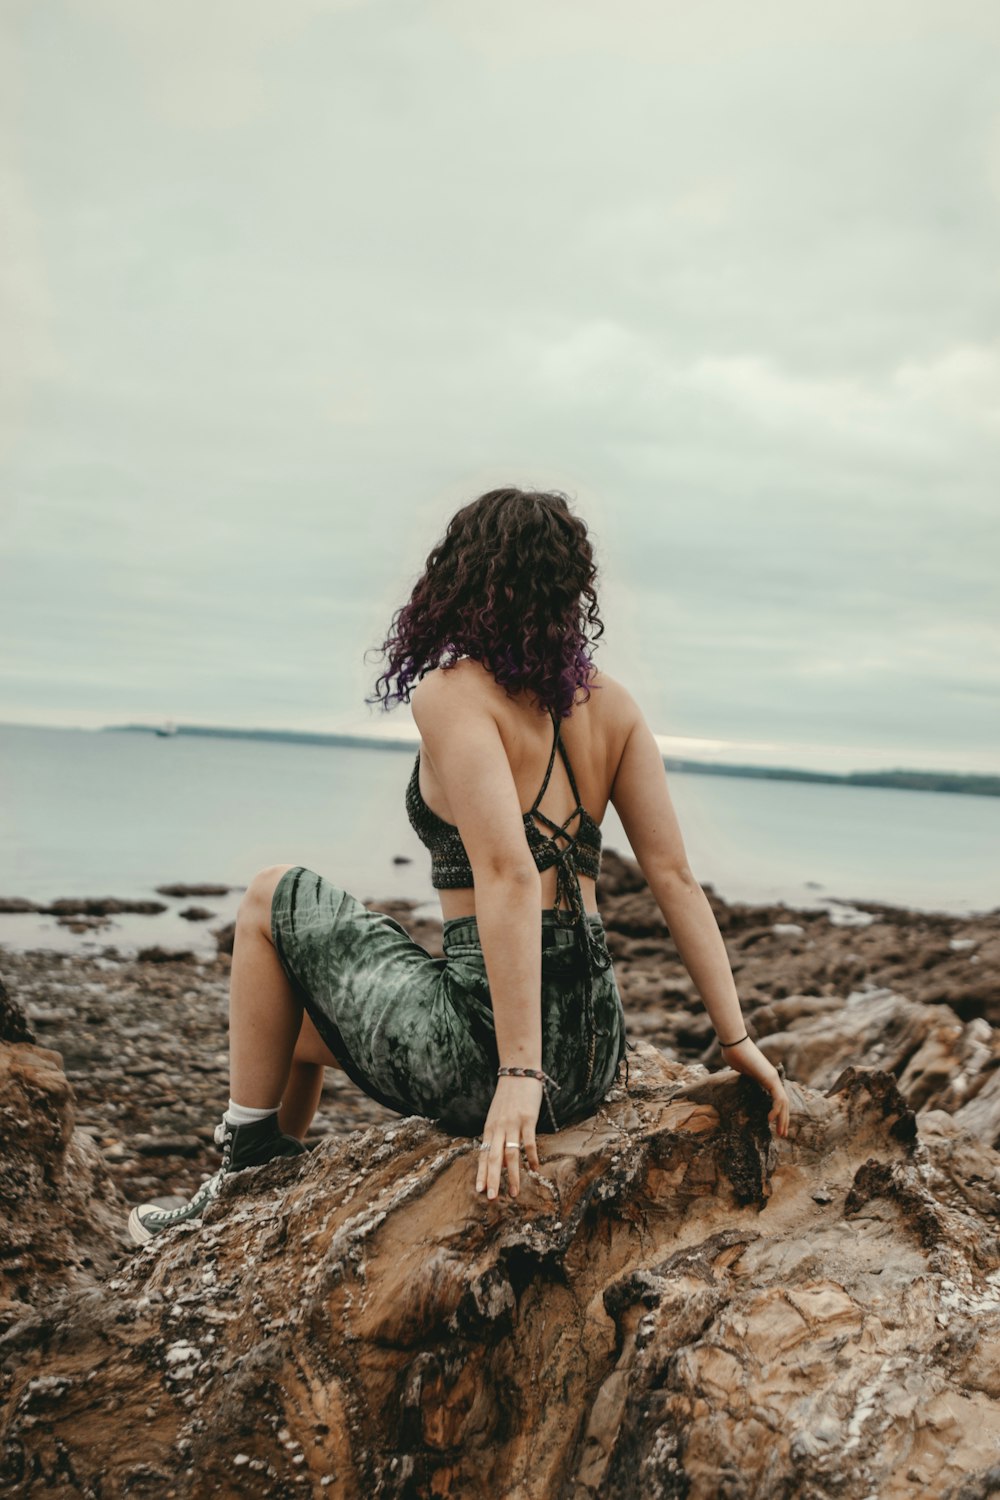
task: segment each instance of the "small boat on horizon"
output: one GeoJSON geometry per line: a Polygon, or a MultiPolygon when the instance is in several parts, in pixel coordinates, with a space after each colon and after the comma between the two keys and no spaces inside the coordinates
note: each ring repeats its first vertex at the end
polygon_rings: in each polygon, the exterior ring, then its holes
{"type": "Polygon", "coordinates": [[[176,735],[177,731],[177,726],[175,721],[171,719],[166,719],[163,724],[155,729],[156,736],[167,737],[176,735]]]}

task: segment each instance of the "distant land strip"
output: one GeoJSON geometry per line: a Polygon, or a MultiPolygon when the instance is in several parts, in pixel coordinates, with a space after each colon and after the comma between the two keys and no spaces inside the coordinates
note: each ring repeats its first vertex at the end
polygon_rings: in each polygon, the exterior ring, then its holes
{"type": "MultiPolygon", "coordinates": [[[[878,787],[984,796],[1000,796],[1000,776],[975,774],[897,769],[841,773],[812,771],[794,768],[714,763],[664,756],[664,765],[668,771],[750,778],[878,787]]],[[[380,738],[343,734],[263,729],[244,729],[181,724],[166,737],[172,738],[181,735],[319,745],[335,747],[416,752],[417,740],[380,738]]],[[[131,732],[161,735],[161,731],[152,726],[139,724],[105,725],[100,732],[131,732]]]]}

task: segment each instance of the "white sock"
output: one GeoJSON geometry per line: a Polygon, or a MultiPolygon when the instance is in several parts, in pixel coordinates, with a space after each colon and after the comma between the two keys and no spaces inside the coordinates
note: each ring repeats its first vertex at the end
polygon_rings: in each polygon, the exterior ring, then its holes
{"type": "Polygon", "coordinates": [[[231,1097],[225,1115],[227,1120],[233,1125],[244,1125],[257,1122],[277,1113],[280,1106],[269,1109],[261,1109],[239,1105],[231,1097]]]}

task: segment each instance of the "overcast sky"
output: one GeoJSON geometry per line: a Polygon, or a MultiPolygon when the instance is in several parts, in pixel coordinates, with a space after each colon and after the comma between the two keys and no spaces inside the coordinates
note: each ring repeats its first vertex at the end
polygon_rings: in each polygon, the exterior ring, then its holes
{"type": "Polygon", "coordinates": [[[1000,771],[998,568],[1000,380],[1000,7],[959,1],[509,0],[77,0],[7,3],[0,84],[2,498],[0,720],[54,724],[154,721],[406,732],[410,715],[363,706],[379,665],[364,664],[455,507],[485,489],[508,482],[566,489],[596,534],[607,632],[596,660],[627,682],[676,753],[835,769],[891,765],[1000,771]]]}

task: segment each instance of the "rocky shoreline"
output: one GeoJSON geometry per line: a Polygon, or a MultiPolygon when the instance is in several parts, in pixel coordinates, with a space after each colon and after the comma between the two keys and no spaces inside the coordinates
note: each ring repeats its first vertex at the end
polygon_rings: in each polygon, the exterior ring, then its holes
{"type": "MultiPolygon", "coordinates": [[[[610,857],[598,892],[633,1040],[629,1087],[615,1086],[593,1119],[542,1140],[540,1171],[522,1171],[522,1195],[487,1203],[474,1191],[475,1143],[381,1109],[331,1069],[309,1153],[229,1177],[202,1222],[178,1225],[137,1251],[123,1237],[129,1201],[190,1191],[217,1162],[210,1134],[226,1096],[226,1017],[231,929],[208,962],[153,950],[144,956],[0,953],[0,1490],[30,1500],[123,1496],[434,1500],[479,1493],[528,1500],[772,1500],[777,1494],[821,1500],[982,1500],[1000,1492],[1000,911],[967,920],[882,907],[810,913],[713,901],[752,1035],[785,1075],[792,1106],[788,1139],[771,1136],[765,1091],[722,1065],[707,1019],[636,866],[610,857]]],[[[440,928],[398,902],[389,908],[431,952],[440,952],[440,928]]]]}
{"type": "MultiPolygon", "coordinates": [[[[856,903],[849,915],[725,902],[705,886],[726,944],[751,1036],[794,1078],[817,1086],[845,1064],[884,1067],[912,1083],[918,1104],[965,1110],[988,1145],[1000,1146],[1000,910],[972,918],[922,913],[875,903],[856,903]],[[931,1046],[942,1077],[932,1082],[919,1055],[931,1046]]],[[[215,932],[218,951],[212,959],[152,946],[129,958],[110,947],[95,955],[0,950],[0,980],[24,1013],[38,1044],[59,1053],[77,1104],[77,1126],[96,1143],[124,1197],[189,1194],[216,1163],[212,1132],[228,1096],[227,1005],[233,929],[231,923],[215,932]]],[[[598,896],[632,1041],[647,1040],[671,1060],[723,1067],[710,1022],[636,864],[606,850],[598,896]]],[[[360,1092],[343,1073],[328,1069],[322,1102],[309,1138],[344,1137],[353,1130],[400,1118],[360,1092]]],[[[398,918],[435,957],[441,953],[441,922],[412,919],[416,902],[368,903],[398,918]]],[[[62,913],[68,921],[106,916],[106,903],[81,901],[62,913]]],[[[164,893],[190,897],[224,893],[224,888],[188,886],[164,893]]]]}

